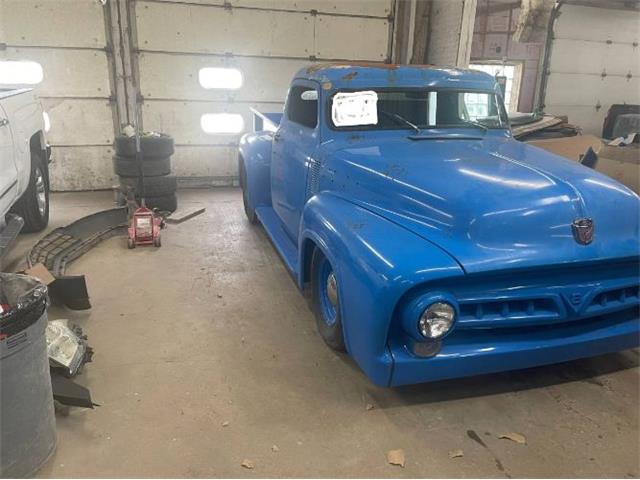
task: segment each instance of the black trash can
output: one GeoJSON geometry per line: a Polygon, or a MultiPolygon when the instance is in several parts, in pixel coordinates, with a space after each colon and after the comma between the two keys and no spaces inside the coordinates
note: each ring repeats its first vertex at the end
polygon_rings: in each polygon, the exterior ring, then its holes
{"type": "Polygon", "coordinates": [[[54,451],[56,444],[55,418],[45,334],[47,322],[47,287],[35,279],[25,275],[0,273],[0,371],[0,477],[5,478],[19,478],[31,476],[40,468],[54,451]]]}

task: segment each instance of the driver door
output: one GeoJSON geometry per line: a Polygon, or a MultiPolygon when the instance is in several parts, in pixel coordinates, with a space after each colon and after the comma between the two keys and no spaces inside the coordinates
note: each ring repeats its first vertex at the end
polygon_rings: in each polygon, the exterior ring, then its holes
{"type": "Polygon", "coordinates": [[[306,201],[307,174],[309,163],[314,156],[319,144],[318,92],[318,85],[313,82],[299,80],[293,83],[289,90],[284,116],[277,131],[274,133],[272,145],[271,190],[273,208],[279,217],[286,232],[295,244],[297,243],[301,214],[306,201]]]}

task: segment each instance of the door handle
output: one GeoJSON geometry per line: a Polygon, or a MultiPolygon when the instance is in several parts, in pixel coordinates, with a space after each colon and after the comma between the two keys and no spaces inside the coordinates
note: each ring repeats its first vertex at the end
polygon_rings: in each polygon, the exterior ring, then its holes
{"type": "Polygon", "coordinates": [[[273,140],[277,142],[281,140],[281,134],[277,132],[273,134],[273,140]]]}
{"type": "Polygon", "coordinates": [[[0,127],[3,127],[9,124],[9,120],[5,118],[4,119],[0,119],[0,127]]]}

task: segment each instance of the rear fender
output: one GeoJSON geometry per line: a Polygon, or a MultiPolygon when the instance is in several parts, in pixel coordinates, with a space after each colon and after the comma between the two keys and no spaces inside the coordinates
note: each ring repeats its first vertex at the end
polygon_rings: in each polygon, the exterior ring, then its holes
{"type": "Polygon", "coordinates": [[[244,135],[241,140],[239,146],[240,157],[239,161],[244,164],[246,171],[246,188],[249,204],[254,209],[263,206],[271,206],[271,175],[270,177],[272,137],[270,133],[264,132],[256,132],[244,135]]]}
{"type": "Polygon", "coordinates": [[[420,283],[463,274],[457,262],[443,251],[407,230],[367,210],[331,193],[322,193],[313,197],[305,207],[301,221],[299,257],[299,281],[301,287],[308,279],[305,275],[305,266],[310,259],[311,250],[308,242],[312,242],[322,251],[332,264],[337,275],[342,319],[347,350],[357,363],[376,384],[388,385],[391,378],[393,359],[387,347],[387,339],[396,304],[405,292],[420,283]]]}

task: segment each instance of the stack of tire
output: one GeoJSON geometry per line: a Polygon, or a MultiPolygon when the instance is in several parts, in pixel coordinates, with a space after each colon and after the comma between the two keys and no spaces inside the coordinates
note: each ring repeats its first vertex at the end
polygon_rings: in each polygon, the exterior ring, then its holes
{"type": "Polygon", "coordinates": [[[117,136],[115,142],[115,154],[113,158],[114,171],[119,176],[121,190],[126,193],[132,191],[138,201],[144,196],[145,205],[149,208],[167,212],[174,212],[177,208],[177,200],[176,193],[177,183],[175,175],[170,175],[171,167],[171,156],[174,152],[174,142],[172,137],[164,134],[153,133],[140,136],[140,160],[142,165],[143,181],[139,178],[140,170],[136,155],[136,138],[122,135],[117,136]]]}

